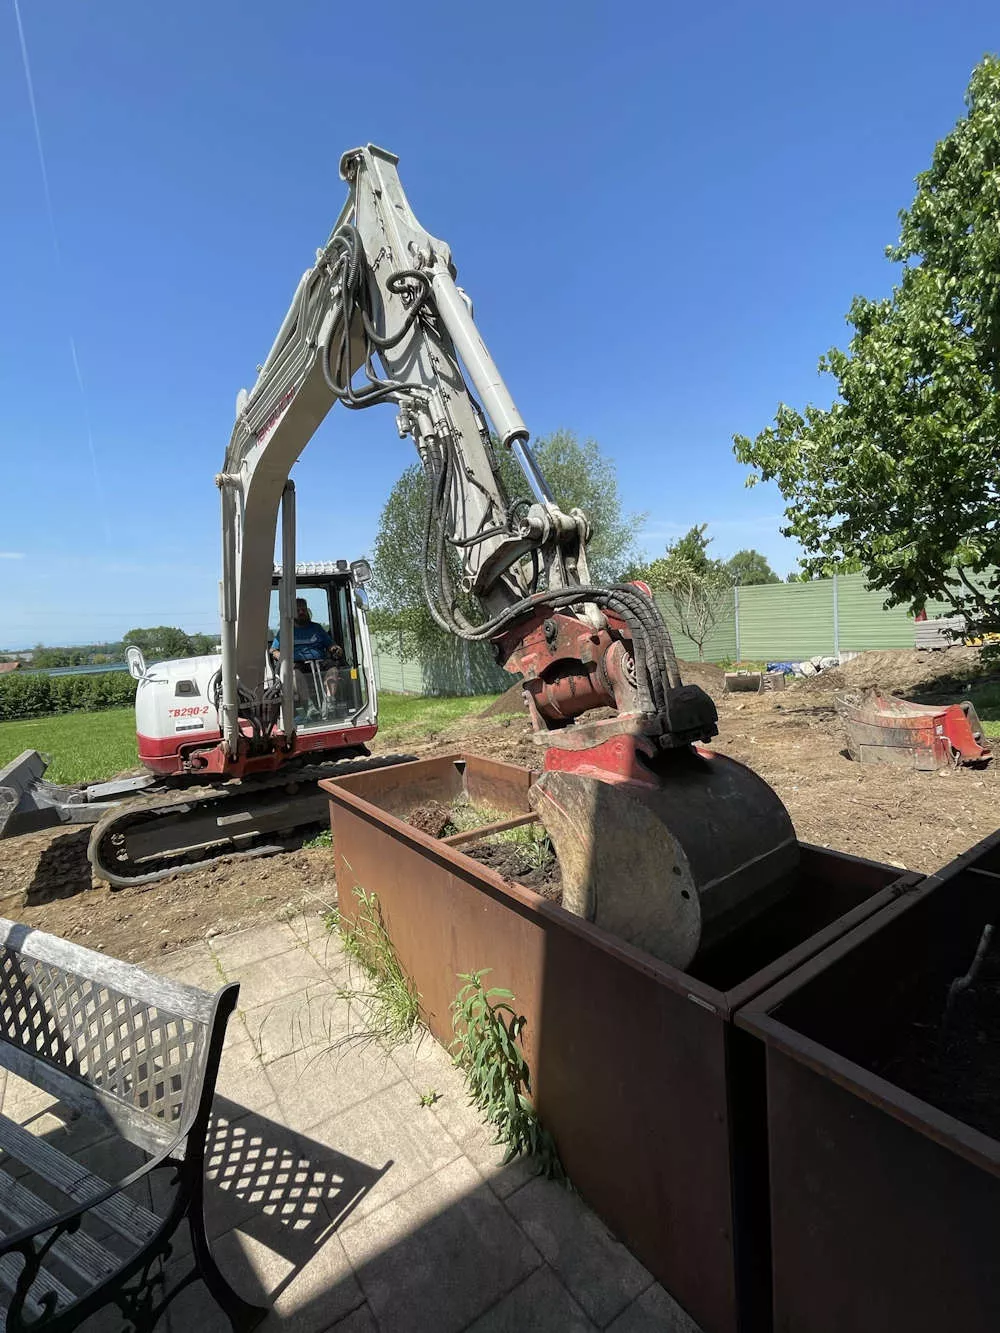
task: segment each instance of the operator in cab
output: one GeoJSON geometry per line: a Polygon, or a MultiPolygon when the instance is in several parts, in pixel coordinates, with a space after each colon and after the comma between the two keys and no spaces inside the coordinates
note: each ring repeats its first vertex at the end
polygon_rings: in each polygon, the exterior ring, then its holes
{"type": "MultiPolygon", "coordinates": [[[[293,659],[294,663],[313,661],[321,662],[342,657],[342,651],[329,634],[321,625],[312,620],[310,608],[304,598],[297,598],[293,634],[293,659]]],[[[274,637],[271,647],[272,657],[277,661],[280,656],[280,633],[274,637]]]]}
{"type": "MultiPolygon", "coordinates": [[[[295,667],[297,697],[308,696],[307,681],[298,679],[312,670],[312,664],[316,663],[321,675],[323,690],[329,700],[335,700],[340,678],[340,669],[345,661],[343,651],[324,627],[313,621],[310,609],[304,598],[297,598],[293,631],[293,663],[295,667]]],[[[280,655],[280,632],[273,640],[270,650],[272,658],[277,665],[280,655]]]]}

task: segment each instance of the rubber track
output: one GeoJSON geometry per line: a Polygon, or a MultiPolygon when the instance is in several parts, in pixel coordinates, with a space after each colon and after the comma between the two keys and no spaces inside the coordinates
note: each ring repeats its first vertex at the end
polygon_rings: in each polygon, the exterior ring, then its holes
{"type": "MultiPolygon", "coordinates": [[[[395,755],[282,770],[266,777],[215,785],[192,786],[133,799],[110,811],[94,826],[88,845],[88,856],[95,876],[109,882],[114,889],[151,883],[169,876],[202,868],[223,857],[253,858],[280,852],[285,848],[266,839],[275,835],[260,834],[261,843],[246,847],[226,845],[189,855],[165,849],[162,856],[170,862],[150,871],[148,858],[131,868],[112,843],[112,835],[126,833],[129,827],[141,823],[145,831],[149,830],[152,812],[160,811],[166,816],[174,814],[177,806],[190,806],[190,813],[197,816],[214,804],[231,803],[234,814],[238,810],[240,800],[255,799],[270,790],[283,788],[294,782],[306,789],[298,793],[305,799],[315,798],[310,786],[321,780],[408,762],[414,756],[395,755]]],[[[311,818],[301,822],[314,823],[316,819],[311,818]]],[[[288,827],[297,827],[293,820],[288,827]]]]}

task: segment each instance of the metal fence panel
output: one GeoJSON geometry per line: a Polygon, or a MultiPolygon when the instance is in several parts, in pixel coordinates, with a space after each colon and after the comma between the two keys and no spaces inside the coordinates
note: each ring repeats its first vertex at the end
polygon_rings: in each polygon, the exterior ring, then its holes
{"type": "MultiPolygon", "coordinates": [[[[734,608],[727,605],[725,612],[706,639],[704,650],[705,661],[734,661],[737,656],[734,608]]],[[[682,660],[697,661],[699,657],[697,645],[680,630],[675,611],[668,596],[659,593],[654,597],[670,630],[676,655],[682,660]]]]}
{"type": "Polygon", "coordinates": [[[420,659],[409,657],[404,653],[399,635],[390,631],[377,631],[371,634],[377,687],[383,691],[428,695],[458,695],[502,693],[515,679],[496,665],[488,647],[482,644],[469,644],[457,639],[420,659]]]}
{"type": "Polygon", "coordinates": [[[744,660],[799,660],[818,655],[831,655],[834,651],[833,601],[833,579],[802,583],[764,585],[741,588],[739,597],[741,654],[744,660]]]}
{"type": "Polygon", "coordinates": [[[838,575],[839,645],[841,651],[861,651],[875,649],[892,649],[913,648],[915,640],[913,619],[905,607],[884,608],[885,592],[866,588],[864,574],[838,575]]]}

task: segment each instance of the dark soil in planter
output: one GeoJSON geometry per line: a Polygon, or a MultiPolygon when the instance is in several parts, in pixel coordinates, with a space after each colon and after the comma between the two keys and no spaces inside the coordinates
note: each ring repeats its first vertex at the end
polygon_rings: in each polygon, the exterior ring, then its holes
{"type": "Polygon", "coordinates": [[[437,801],[431,800],[413,810],[407,820],[410,825],[435,838],[447,836],[457,831],[453,821],[451,809],[437,801]]]}
{"type": "Polygon", "coordinates": [[[917,1018],[903,1030],[890,1058],[873,1063],[873,1071],[899,1087],[995,1139],[1000,1139],[1000,952],[994,936],[993,948],[985,957],[973,984],[956,997],[946,1021],[947,985],[937,994],[929,995],[917,1018]]]}
{"type": "Polygon", "coordinates": [[[545,898],[558,904],[562,898],[561,871],[554,852],[550,848],[539,865],[537,853],[516,842],[494,842],[484,841],[461,848],[467,855],[500,874],[507,880],[516,882],[532,890],[545,898]]]}

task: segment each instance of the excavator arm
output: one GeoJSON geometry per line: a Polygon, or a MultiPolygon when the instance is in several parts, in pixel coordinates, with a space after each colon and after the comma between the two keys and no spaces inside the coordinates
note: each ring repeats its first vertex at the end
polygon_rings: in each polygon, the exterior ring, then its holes
{"type": "MultiPolygon", "coordinates": [[[[291,467],[335,402],[354,410],[386,402],[395,405],[399,434],[412,437],[427,477],[428,508],[421,566],[430,613],[443,629],[470,640],[488,640],[504,667],[523,676],[534,728],[552,748],[606,758],[622,774],[666,751],[709,739],[717,732],[715,705],[698,687],[682,686],[667,627],[647,590],[636,585],[594,586],[587,565],[588,520],[579,509],[566,514],[555,501],[530,450],[527,428],[474,323],[470,302],[458,286],[449,247],[420,226],[403,192],[393,155],[371,145],[346,153],[340,166],[350,197],[315,265],[302,277],[285,320],[252,390],[240,394],[236,424],[218,481],[223,497],[223,742],[234,756],[245,739],[245,719],[262,708],[268,687],[264,659],[269,580],[279,512],[291,467]],[[513,450],[534,499],[511,503],[494,459],[494,447],[513,450]],[[600,706],[615,709],[616,717],[582,725],[576,720],[600,706]],[[482,611],[477,620],[467,613],[470,597],[482,611]]],[[[281,735],[290,736],[295,723],[286,683],[281,735]]]]}

